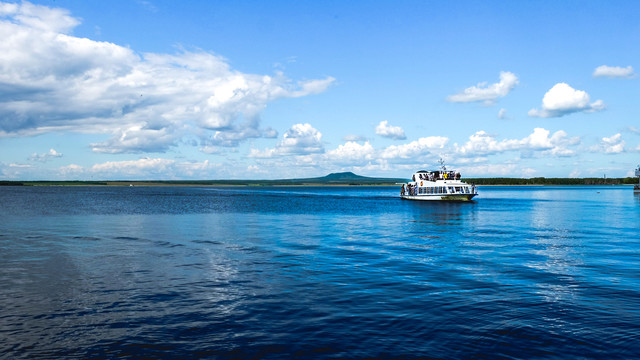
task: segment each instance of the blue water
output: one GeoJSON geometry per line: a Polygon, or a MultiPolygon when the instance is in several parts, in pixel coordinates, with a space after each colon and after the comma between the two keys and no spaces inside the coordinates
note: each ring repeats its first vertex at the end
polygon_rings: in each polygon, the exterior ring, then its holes
{"type": "Polygon", "coordinates": [[[436,203],[399,200],[397,187],[258,188],[160,187],[0,187],[0,357],[8,359],[30,358],[202,358],[225,359],[341,358],[552,359],[636,359],[640,354],[640,200],[629,187],[482,187],[474,203],[436,203]]]}

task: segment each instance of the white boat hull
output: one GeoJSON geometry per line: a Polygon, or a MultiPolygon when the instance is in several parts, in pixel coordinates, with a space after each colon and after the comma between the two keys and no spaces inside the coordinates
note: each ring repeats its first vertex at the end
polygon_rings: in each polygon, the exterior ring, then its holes
{"type": "Polygon", "coordinates": [[[408,200],[431,201],[442,201],[459,202],[463,202],[472,201],[472,198],[478,194],[424,194],[422,195],[402,195],[401,198],[408,200]]]}
{"type": "Polygon", "coordinates": [[[470,202],[477,194],[477,190],[474,184],[470,185],[460,180],[461,176],[460,173],[446,170],[443,160],[441,158],[441,170],[435,171],[431,171],[421,170],[413,174],[412,181],[402,184],[400,193],[401,199],[423,201],[470,202]]]}

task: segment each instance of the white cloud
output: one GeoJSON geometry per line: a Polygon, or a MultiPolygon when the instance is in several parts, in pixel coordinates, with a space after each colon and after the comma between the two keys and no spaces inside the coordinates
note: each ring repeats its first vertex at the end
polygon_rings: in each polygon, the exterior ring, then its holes
{"type": "MultiPolygon", "coordinates": [[[[442,156],[446,156],[448,165],[460,170],[468,177],[477,176],[497,176],[528,177],[535,176],[541,169],[530,167],[531,159],[548,159],[552,157],[577,157],[581,141],[580,137],[569,136],[564,130],[551,131],[543,128],[536,128],[524,137],[501,139],[497,136],[481,130],[470,136],[469,140],[461,145],[455,144],[451,145],[448,138],[436,136],[422,138],[405,144],[376,148],[369,142],[346,142],[323,153],[312,153],[305,155],[287,154],[277,147],[260,151],[253,149],[252,156],[258,165],[251,170],[256,173],[261,169],[271,169],[265,174],[278,173],[282,177],[298,177],[321,176],[329,172],[350,171],[365,175],[378,176],[382,173],[389,173],[390,177],[412,172],[420,168],[433,168],[436,160],[442,156]],[[503,164],[499,161],[510,153],[519,154],[511,161],[503,164]]],[[[615,146],[620,143],[620,136],[614,135],[604,142],[611,146],[609,153],[616,151],[615,146]]],[[[598,151],[607,151],[603,146],[598,151]]],[[[567,175],[572,169],[565,169],[567,175]]]]}
{"type": "Polygon", "coordinates": [[[104,163],[92,165],[93,172],[111,174],[116,173],[132,175],[138,175],[144,173],[166,173],[168,167],[174,164],[176,160],[157,158],[144,158],[136,160],[116,161],[109,161],[104,163]]]}
{"type": "Polygon", "coordinates": [[[614,67],[603,65],[598,67],[594,70],[593,75],[595,77],[621,78],[632,78],[636,75],[632,66],[627,66],[626,68],[620,67],[614,67]]]}
{"type": "Polygon", "coordinates": [[[31,168],[34,166],[26,164],[20,164],[12,163],[8,165],[11,168],[31,168]]]}
{"type": "Polygon", "coordinates": [[[367,138],[363,136],[355,135],[351,134],[343,137],[343,141],[347,142],[351,141],[358,142],[363,141],[367,141],[367,138]]]}
{"type": "Polygon", "coordinates": [[[322,134],[316,129],[306,122],[305,124],[296,124],[289,129],[283,136],[283,138],[278,147],[281,153],[290,154],[299,154],[320,153],[325,151],[322,142],[322,134]]]}
{"type": "Polygon", "coordinates": [[[193,178],[200,179],[211,176],[212,171],[220,168],[221,164],[213,164],[206,160],[201,162],[187,161],[182,162],[171,159],[146,157],[135,160],[110,161],[94,165],[88,169],[77,165],[72,165],[59,169],[59,172],[82,178],[87,178],[89,176],[104,179],[131,179],[129,178],[163,180],[193,178]]]}
{"type": "Polygon", "coordinates": [[[498,113],[497,117],[500,119],[506,119],[507,117],[507,110],[503,108],[501,108],[498,113]]]}
{"type": "Polygon", "coordinates": [[[282,139],[277,144],[275,148],[267,149],[262,151],[255,149],[251,150],[249,157],[260,158],[267,158],[276,156],[291,155],[305,155],[325,152],[322,140],[322,134],[316,129],[306,122],[305,124],[295,124],[284,134],[282,139]]]}
{"type": "Polygon", "coordinates": [[[495,176],[514,177],[529,178],[533,176],[536,172],[533,168],[521,167],[515,164],[483,164],[481,165],[463,167],[463,175],[468,177],[481,176],[495,176]]]}
{"type": "Polygon", "coordinates": [[[622,139],[622,135],[619,133],[616,134],[609,137],[603,137],[600,143],[591,147],[590,150],[594,152],[601,152],[607,154],[617,154],[625,152],[625,148],[626,142],[622,139]]]}
{"type": "Polygon", "coordinates": [[[447,97],[447,100],[451,102],[472,102],[481,101],[488,105],[494,104],[498,98],[506,96],[519,82],[519,81],[516,75],[510,72],[503,72],[500,73],[500,82],[489,85],[486,82],[480,83],[475,86],[467,88],[460,93],[447,97]]]}
{"type": "Polygon", "coordinates": [[[354,141],[349,141],[329,151],[317,151],[322,139],[316,135],[317,131],[307,124],[298,124],[286,133],[304,134],[304,136],[291,137],[297,141],[286,146],[288,142],[281,140],[275,147],[262,150],[252,149],[249,157],[254,158],[260,166],[278,170],[279,174],[291,173],[293,168],[304,172],[304,176],[309,176],[309,172],[336,171],[387,171],[392,170],[390,163],[394,163],[393,168],[405,166],[402,164],[411,164],[412,169],[416,163],[423,163],[426,157],[439,157],[435,152],[442,150],[448,142],[448,138],[435,136],[422,138],[406,144],[390,146],[380,150],[375,149],[369,141],[362,143],[354,141]],[[306,139],[302,143],[298,139],[306,139]],[[309,143],[316,144],[308,147],[309,143]],[[305,125],[303,130],[301,125],[305,125]],[[304,143],[308,145],[301,146],[304,143]]]}
{"type": "Polygon", "coordinates": [[[55,131],[70,131],[112,135],[107,141],[91,144],[94,151],[106,153],[140,152],[147,151],[164,152],[179,142],[183,136],[196,137],[202,146],[236,146],[245,139],[277,136],[271,128],[262,128],[259,116],[268,103],[281,98],[294,98],[323,92],[335,81],[332,77],[295,82],[280,73],[272,75],[247,74],[231,69],[225,58],[202,51],[182,51],[176,54],[138,54],[128,47],[71,36],[70,31],[80,23],[66,11],[23,2],[19,4],[0,3],[0,82],[0,135],[29,136],[55,131]]]}
{"type": "Polygon", "coordinates": [[[180,133],[170,127],[164,127],[157,129],[151,129],[143,124],[134,125],[126,129],[119,129],[114,137],[105,142],[91,144],[93,151],[104,153],[116,153],[127,152],[132,153],[155,152],[163,152],[172,145],[180,137],[180,133]]]}
{"type": "Polygon", "coordinates": [[[625,128],[625,131],[638,135],[640,135],[640,129],[639,129],[634,126],[629,126],[625,128]]]}
{"type": "Polygon", "coordinates": [[[69,164],[71,165],[64,166],[59,168],[58,171],[63,178],[68,179],[77,179],[79,174],[81,174],[84,172],[84,168],[82,166],[75,164],[69,164]]]}
{"type": "Polygon", "coordinates": [[[393,160],[404,159],[412,159],[419,160],[418,158],[425,155],[430,154],[434,151],[444,149],[449,140],[447,137],[434,136],[424,137],[403,145],[392,145],[381,151],[380,156],[383,159],[393,160]]]}
{"type": "Polygon", "coordinates": [[[344,144],[340,145],[335,149],[327,152],[326,157],[331,163],[336,164],[359,165],[365,164],[371,161],[375,158],[375,151],[372,145],[368,141],[363,144],[351,141],[344,144]]]}
{"type": "Polygon", "coordinates": [[[392,126],[388,124],[388,121],[384,120],[386,121],[382,121],[376,126],[375,131],[376,134],[385,137],[397,140],[402,140],[406,139],[404,130],[400,127],[396,126],[392,126]]]}
{"type": "Polygon", "coordinates": [[[541,152],[541,155],[566,156],[571,156],[575,154],[575,151],[568,149],[567,146],[577,145],[580,140],[578,137],[568,138],[566,133],[562,130],[557,131],[550,137],[550,131],[543,128],[535,128],[533,132],[525,138],[519,139],[505,139],[500,141],[496,140],[495,136],[489,134],[484,131],[479,131],[469,137],[469,139],[463,146],[454,145],[456,153],[462,156],[475,156],[501,153],[509,151],[536,151],[541,152]]]}
{"type": "MultiPolygon", "coordinates": [[[[250,138],[277,138],[278,132],[269,127],[260,129],[258,121],[248,121],[241,124],[231,131],[219,130],[215,131],[212,136],[201,140],[203,147],[210,149],[221,146],[235,148],[243,141],[250,138]]],[[[210,150],[208,153],[212,153],[210,150]]]]}
{"type": "Polygon", "coordinates": [[[45,162],[53,158],[58,158],[63,156],[63,154],[56,151],[55,149],[51,148],[48,152],[40,154],[35,153],[30,156],[28,160],[34,161],[45,162]]]}
{"type": "Polygon", "coordinates": [[[544,95],[541,109],[531,109],[528,113],[529,116],[546,118],[553,117],[558,117],[577,112],[594,112],[603,110],[606,107],[602,100],[598,100],[590,104],[590,96],[584,91],[575,89],[565,83],[559,83],[555,85],[544,95]]]}
{"type": "Polygon", "coordinates": [[[209,160],[205,160],[201,162],[192,161],[182,162],[177,162],[175,166],[176,170],[176,175],[180,177],[185,176],[192,178],[200,178],[200,180],[203,176],[209,175],[212,169],[218,168],[221,165],[217,164],[210,163],[209,160]]]}
{"type": "Polygon", "coordinates": [[[22,2],[21,4],[9,3],[0,3],[0,17],[9,17],[13,19],[16,24],[39,30],[50,32],[67,32],[79,24],[78,20],[70,16],[68,11],[64,9],[53,9],[42,6],[32,4],[28,2],[22,2]]]}

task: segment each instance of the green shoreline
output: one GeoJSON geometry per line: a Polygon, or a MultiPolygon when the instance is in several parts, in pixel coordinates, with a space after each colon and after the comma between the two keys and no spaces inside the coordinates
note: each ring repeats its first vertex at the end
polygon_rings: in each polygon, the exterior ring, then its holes
{"type": "MultiPolygon", "coordinates": [[[[144,181],[138,180],[113,180],[91,181],[0,181],[0,186],[241,186],[248,187],[271,186],[394,186],[408,181],[408,179],[396,178],[383,178],[359,176],[350,172],[343,173],[333,173],[323,177],[298,179],[260,180],[151,180],[144,181]]],[[[528,178],[511,178],[496,177],[492,178],[466,178],[462,180],[468,183],[483,186],[506,186],[583,185],[633,185],[638,184],[638,179],[634,177],[618,178],[546,178],[542,177],[528,178]]]]}

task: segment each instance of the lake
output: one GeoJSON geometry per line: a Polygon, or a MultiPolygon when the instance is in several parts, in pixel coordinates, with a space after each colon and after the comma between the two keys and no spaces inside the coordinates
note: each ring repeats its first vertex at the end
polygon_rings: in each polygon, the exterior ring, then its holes
{"type": "Polygon", "coordinates": [[[213,358],[218,359],[361,358],[626,359],[640,356],[640,198],[627,186],[559,187],[481,187],[473,203],[413,202],[399,199],[398,187],[24,187],[0,187],[0,358],[213,358]]]}

